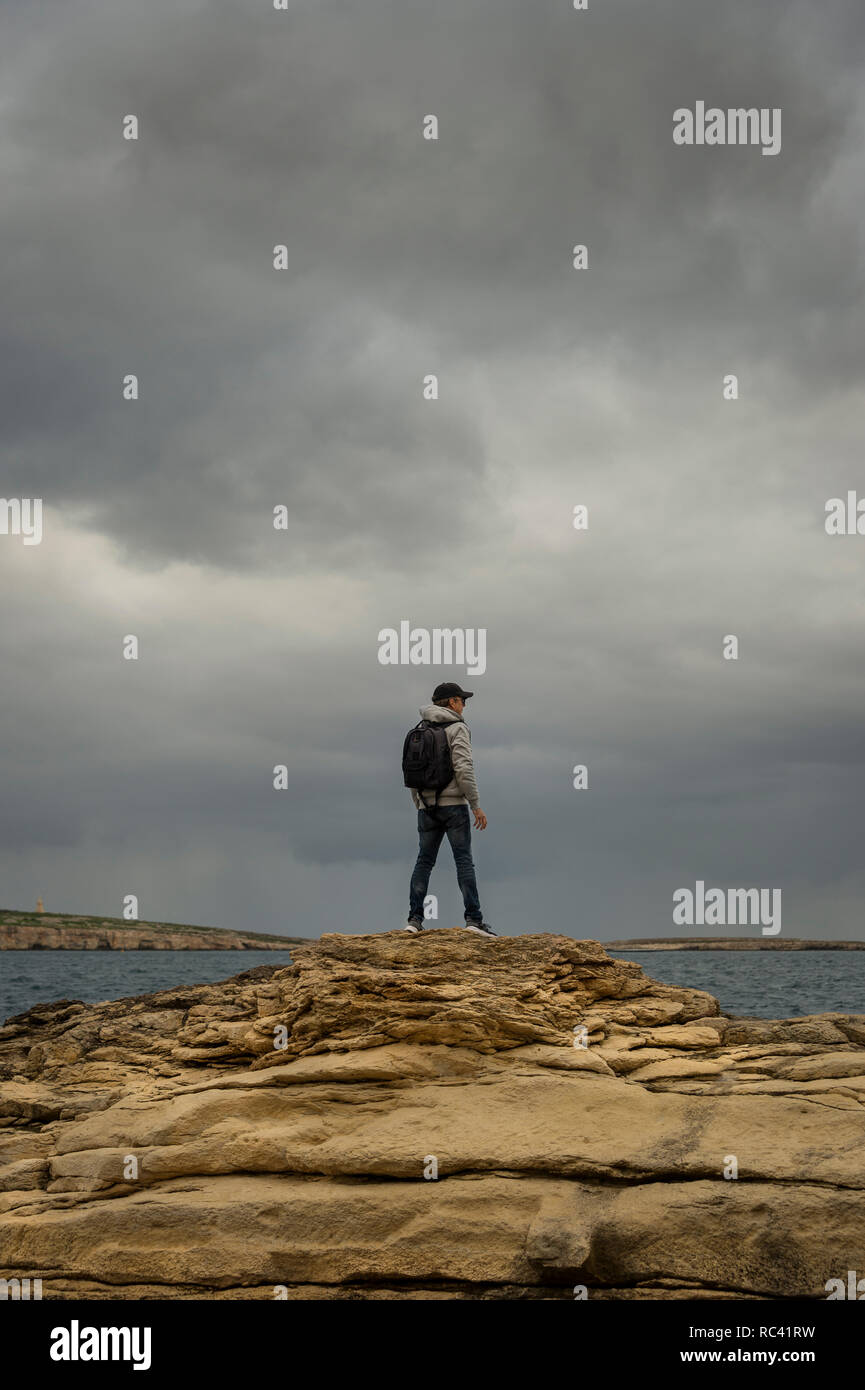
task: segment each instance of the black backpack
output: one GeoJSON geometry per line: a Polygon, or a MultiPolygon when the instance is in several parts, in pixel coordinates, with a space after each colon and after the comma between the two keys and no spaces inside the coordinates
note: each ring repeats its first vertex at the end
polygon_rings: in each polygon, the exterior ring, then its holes
{"type": "Polygon", "coordinates": [[[447,723],[423,720],[406,734],[403,748],[402,767],[405,786],[422,792],[426,790],[436,791],[435,804],[438,800],[438,794],[453,780],[454,770],[446,731],[447,723]]]}

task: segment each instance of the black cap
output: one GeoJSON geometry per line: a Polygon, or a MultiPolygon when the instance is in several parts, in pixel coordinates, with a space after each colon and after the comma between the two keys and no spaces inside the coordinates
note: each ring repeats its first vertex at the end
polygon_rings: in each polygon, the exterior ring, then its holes
{"type": "Polygon", "coordinates": [[[458,684],[451,682],[446,682],[437,686],[433,693],[432,698],[433,702],[454,698],[461,698],[465,700],[472,698],[473,692],[469,692],[462,690],[458,684]]]}

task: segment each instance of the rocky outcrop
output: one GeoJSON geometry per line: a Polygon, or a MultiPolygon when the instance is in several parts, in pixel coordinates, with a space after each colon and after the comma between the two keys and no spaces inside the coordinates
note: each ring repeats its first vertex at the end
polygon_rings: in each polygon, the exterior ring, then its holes
{"type": "Polygon", "coordinates": [[[258,933],[241,933],[222,929],[150,922],[127,922],[117,919],[3,912],[0,916],[0,950],[284,950],[304,939],[271,936],[258,933]]]}
{"type": "Polygon", "coordinates": [[[0,1029],[0,1238],[6,1277],[42,1277],[44,1298],[571,1298],[585,1290],[589,1298],[826,1298],[826,1281],[861,1267],[865,1184],[865,1017],[837,1014],[777,1021],[725,1017],[710,994],[654,983],[634,963],[613,959],[597,943],[543,935],[485,941],[456,929],[420,935],[337,936],[297,948],[291,968],[259,967],[224,982],[92,1006],[70,1001],[36,1007],[0,1029]]]}

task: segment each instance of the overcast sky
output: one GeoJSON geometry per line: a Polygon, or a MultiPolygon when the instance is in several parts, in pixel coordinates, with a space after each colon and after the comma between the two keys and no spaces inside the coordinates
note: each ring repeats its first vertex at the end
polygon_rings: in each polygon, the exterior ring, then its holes
{"type": "MultiPolygon", "coordinates": [[[[141,918],[301,934],[390,930],[404,922],[417,833],[400,769],[401,740],[439,679],[457,679],[477,693],[467,708],[487,829],[473,840],[484,914],[502,934],[547,930],[594,938],[674,934],[672,893],[684,885],[781,888],[784,935],[863,938],[864,538],[826,535],[825,501],[864,488],[863,180],[865,16],[860,1],[592,0],[582,13],[565,0],[291,0],[285,13],[266,0],[0,0],[1,492],[45,499],[42,544],[0,535],[1,906],[120,916],[124,894],[137,894],[141,918]],[[411,625],[487,629],[486,672],[378,663],[379,630],[411,625]],[[696,105],[782,109],[782,148],[675,146],[672,112],[696,105]],[[140,399],[123,401],[125,374],[140,376],[140,399]],[[138,635],[140,659],[123,660],[124,635],[138,635]],[[725,635],[739,636],[739,660],[722,659],[725,635]],[[573,765],[588,766],[588,790],[573,790],[573,765]],[[439,375],[439,400],[423,399],[426,374],[439,375]],[[288,791],[273,790],[274,765],[288,766],[288,791]],[[574,505],[588,506],[588,530],[573,530],[574,505]],[[572,268],[574,244],[588,246],[588,269],[572,268]],[[126,115],[139,117],[139,140],[123,140],[126,115]],[[426,115],[438,116],[439,140],[422,138],[426,115]],[[274,245],[288,246],[288,269],[273,269],[274,245]],[[723,399],[728,373],[739,377],[739,400],[723,399]],[[273,529],[276,505],[288,507],[288,529],[273,529]]],[[[432,880],[442,926],[463,920],[448,847],[432,880]]]]}

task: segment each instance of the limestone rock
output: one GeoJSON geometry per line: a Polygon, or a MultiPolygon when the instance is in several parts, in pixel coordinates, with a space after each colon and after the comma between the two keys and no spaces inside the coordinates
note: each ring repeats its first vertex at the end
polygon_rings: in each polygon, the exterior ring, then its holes
{"type": "Polygon", "coordinates": [[[865,1018],[839,1014],[781,1021],[724,1019],[711,995],[652,982],[634,963],[612,959],[598,943],[542,934],[486,941],[454,929],[420,935],[330,936],[296,949],[291,967],[262,966],[225,981],[94,1006],[65,1000],[11,1019],[0,1035],[0,1236],[7,1277],[42,1277],[44,1298],[273,1298],[277,1284],[296,1298],[573,1298],[572,1285],[586,1284],[591,1298],[825,1298],[824,1281],[858,1265],[865,1194],[865,1018]],[[738,1160],[739,1181],[724,1177],[731,1154],[738,1160]]]}

